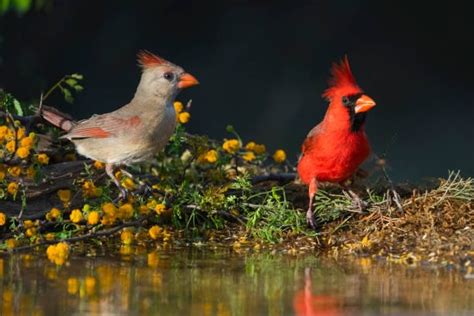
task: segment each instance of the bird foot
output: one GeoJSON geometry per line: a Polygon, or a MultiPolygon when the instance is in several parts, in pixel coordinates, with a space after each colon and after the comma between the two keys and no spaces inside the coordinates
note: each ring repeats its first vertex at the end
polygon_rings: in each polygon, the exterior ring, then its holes
{"type": "Polygon", "coordinates": [[[120,169],[121,173],[127,177],[133,180],[135,180],[135,178],[131,173],[124,169],[120,169]]]}
{"type": "Polygon", "coordinates": [[[307,211],[306,216],[306,220],[308,225],[311,229],[316,230],[316,226],[314,222],[314,220],[313,213],[311,208],[310,207],[307,211]]]}
{"type": "Polygon", "coordinates": [[[352,202],[348,209],[348,211],[358,213],[363,213],[366,208],[368,207],[368,203],[361,199],[357,194],[350,190],[347,191],[350,196],[352,200],[352,202]]]}
{"type": "Polygon", "coordinates": [[[112,201],[115,203],[117,203],[121,201],[126,201],[128,198],[129,193],[126,189],[122,187],[118,187],[118,188],[120,192],[117,198],[112,201]]]}
{"type": "Polygon", "coordinates": [[[140,184],[138,188],[133,192],[136,195],[147,195],[145,196],[151,195],[153,190],[151,186],[146,183],[142,182],[140,182],[140,184]]]}
{"type": "Polygon", "coordinates": [[[401,201],[401,197],[400,196],[396,190],[392,188],[392,189],[389,190],[389,198],[394,202],[397,207],[398,211],[402,212],[404,211],[403,208],[401,201]],[[390,195],[391,192],[391,197],[390,195]]]}

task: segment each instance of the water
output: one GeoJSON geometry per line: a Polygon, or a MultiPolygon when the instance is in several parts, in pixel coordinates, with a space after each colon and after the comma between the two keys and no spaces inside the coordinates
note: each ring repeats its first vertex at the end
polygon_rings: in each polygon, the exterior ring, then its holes
{"type": "Polygon", "coordinates": [[[399,265],[378,263],[366,258],[358,259],[352,263],[332,261],[309,255],[299,256],[266,253],[254,254],[237,253],[231,249],[207,250],[196,248],[187,248],[176,250],[150,250],[130,248],[122,248],[116,256],[72,257],[66,265],[57,268],[42,255],[26,254],[0,257],[0,271],[1,315],[221,315],[449,315],[474,315],[474,280],[467,279],[459,272],[422,267],[412,268],[399,265]]]}

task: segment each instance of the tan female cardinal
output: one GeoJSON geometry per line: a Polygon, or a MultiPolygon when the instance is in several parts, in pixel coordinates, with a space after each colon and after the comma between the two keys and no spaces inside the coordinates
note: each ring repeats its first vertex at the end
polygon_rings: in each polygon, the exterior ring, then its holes
{"type": "Polygon", "coordinates": [[[143,70],[141,78],[134,97],[128,104],[112,112],[99,115],[93,115],[91,118],[76,122],[59,112],[48,107],[41,110],[42,117],[51,123],[68,132],[60,138],[66,138],[74,143],[78,152],[83,156],[106,163],[106,172],[120,190],[122,199],[127,194],[114,175],[114,167],[145,161],[151,158],[166,145],[176,126],[176,115],[173,105],[176,96],[180,90],[198,84],[196,78],[186,72],[180,67],[158,56],[142,50],[138,55],[138,61],[143,70]]]}
{"type": "Polygon", "coordinates": [[[322,94],[330,103],[322,122],[312,129],[307,136],[302,146],[302,154],[297,167],[299,176],[304,183],[309,185],[308,193],[309,199],[309,204],[306,216],[308,224],[314,228],[312,208],[313,199],[317,191],[318,182],[329,182],[342,183],[353,175],[359,166],[370,154],[370,146],[364,128],[367,112],[375,106],[374,100],[367,96],[357,84],[352,73],[346,56],[339,64],[333,64],[332,71],[332,77],[329,82],[329,88],[322,94]]]}

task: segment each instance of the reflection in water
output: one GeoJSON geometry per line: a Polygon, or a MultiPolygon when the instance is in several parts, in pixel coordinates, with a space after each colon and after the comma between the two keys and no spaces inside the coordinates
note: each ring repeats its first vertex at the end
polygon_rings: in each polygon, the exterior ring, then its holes
{"type": "Polygon", "coordinates": [[[296,293],[293,300],[293,304],[296,315],[301,316],[337,316],[342,315],[338,300],[336,297],[327,295],[314,295],[312,292],[312,280],[310,272],[311,268],[306,266],[304,273],[305,273],[304,280],[304,288],[296,293]]]}
{"type": "Polygon", "coordinates": [[[27,254],[0,257],[0,271],[1,315],[68,315],[72,314],[143,315],[332,315],[354,315],[362,313],[369,315],[448,315],[472,314],[474,310],[474,282],[463,278],[459,272],[376,264],[369,259],[360,259],[355,265],[330,262],[312,256],[296,257],[267,254],[239,254],[227,249],[216,251],[189,248],[170,251],[157,250],[149,251],[140,248],[128,247],[119,250],[117,256],[101,257],[72,257],[65,265],[58,267],[51,263],[44,256],[27,254]]]}

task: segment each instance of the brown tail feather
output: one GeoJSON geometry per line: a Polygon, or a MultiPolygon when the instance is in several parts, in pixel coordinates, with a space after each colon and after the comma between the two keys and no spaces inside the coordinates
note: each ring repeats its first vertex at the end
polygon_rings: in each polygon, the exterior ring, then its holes
{"type": "Polygon", "coordinates": [[[61,112],[55,108],[48,106],[43,105],[40,113],[41,117],[53,125],[64,130],[65,131],[70,131],[76,124],[76,123],[72,118],[70,115],[61,112]]]}

